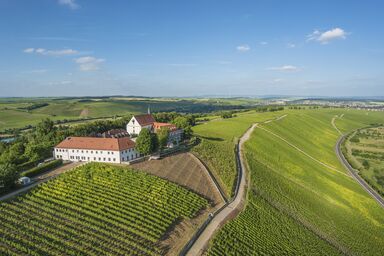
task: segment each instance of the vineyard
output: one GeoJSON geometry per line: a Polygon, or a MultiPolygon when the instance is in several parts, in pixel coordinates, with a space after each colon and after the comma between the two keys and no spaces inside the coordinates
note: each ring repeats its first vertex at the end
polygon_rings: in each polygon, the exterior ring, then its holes
{"type": "Polygon", "coordinates": [[[225,192],[229,196],[233,195],[237,175],[236,171],[235,154],[234,149],[238,138],[255,122],[260,122],[275,118],[284,114],[282,111],[274,112],[258,113],[253,111],[243,113],[239,113],[238,116],[228,119],[216,120],[193,127],[194,133],[201,138],[201,143],[192,150],[204,161],[215,174],[225,192]]]}
{"type": "Polygon", "coordinates": [[[82,166],[36,188],[29,193],[14,200],[0,204],[0,255],[162,255],[166,254],[167,249],[159,245],[161,241],[174,224],[184,218],[193,218],[199,211],[207,206],[207,201],[195,194],[181,187],[151,175],[121,167],[93,163],[82,166]]]}
{"type": "MultiPolygon", "coordinates": [[[[245,145],[245,155],[249,165],[251,178],[246,209],[234,220],[225,225],[214,238],[207,255],[337,255],[341,254],[354,255],[380,255],[384,244],[383,234],[384,230],[383,210],[347,173],[340,164],[334,152],[334,146],[339,135],[331,124],[332,117],[349,110],[318,110],[290,111],[285,119],[260,125],[270,133],[258,127],[245,145]],[[278,135],[301,149],[321,162],[333,167],[339,171],[326,167],[303,154],[270,132],[278,135]]],[[[338,126],[343,132],[384,120],[384,113],[366,113],[362,111],[351,111],[345,113],[344,118],[336,121],[338,126]]]]}

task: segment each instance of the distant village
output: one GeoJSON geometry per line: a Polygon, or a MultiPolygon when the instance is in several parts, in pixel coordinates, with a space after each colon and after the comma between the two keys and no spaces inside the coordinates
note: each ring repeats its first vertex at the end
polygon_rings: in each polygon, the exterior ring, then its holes
{"type": "Polygon", "coordinates": [[[182,138],[183,130],[177,128],[175,124],[157,122],[148,109],[148,114],[134,115],[130,120],[126,126],[126,129],[115,129],[105,132],[99,137],[68,137],[54,147],[54,158],[74,162],[94,162],[117,163],[128,163],[142,157],[143,155],[136,147],[136,141],[137,137],[143,129],[147,129],[150,133],[157,133],[162,129],[168,129],[168,138],[166,143],[166,147],[171,148],[179,144],[182,138]]]}

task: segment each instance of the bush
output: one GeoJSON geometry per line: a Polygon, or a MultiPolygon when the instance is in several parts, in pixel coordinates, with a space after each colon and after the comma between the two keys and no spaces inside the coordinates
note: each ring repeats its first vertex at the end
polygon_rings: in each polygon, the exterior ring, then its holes
{"type": "Polygon", "coordinates": [[[21,177],[22,176],[32,177],[42,173],[53,169],[61,165],[62,165],[63,161],[60,159],[58,159],[41,165],[24,172],[21,173],[21,177]]]}

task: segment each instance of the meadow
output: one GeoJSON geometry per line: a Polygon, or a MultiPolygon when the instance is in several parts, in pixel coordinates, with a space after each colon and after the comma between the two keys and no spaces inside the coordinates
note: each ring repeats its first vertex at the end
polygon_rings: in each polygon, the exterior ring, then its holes
{"type": "Polygon", "coordinates": [[[53,180],[38,186],[30,192],[11,201],[0,203],[0,255],[157,255],[163,255],[167,253],[168,248],[161,246],[161,242],[172,229],[180,220],[194,218],[198,212],[207,206],[207,200],[175,184],[145,173],[131,170],[126,167],[120,167],[103,164],[91,163],[65,173],[53,180]]]}
{"type": "Polygon", "coordinates": [[[373,127],[369,128],[359,129],[350,135],[345,142],[345,148],[343,151],[351,165],[357,170],[359,170],[359,175],[363,177],[372,187],[382,195],[384,195],[384,127],[373,127]]]}
{"type": "Polygon", "coordinates": [[[190,99],[143,98],[119,97],[104,97],[94,98],[87,97],[83,98],[0,98],[0,131],[15,128],[23,128],[35,125],[44,118],[49,118],[53,120],[80,120],[90,118],[122,116],[131,114],[146,113],[149,106],[153,112],[167,112],[172,111],[190,113],[207,112],[224,109],[232,109],[238,107],[225,101],[206,101],[190,99]]]}
{"type": "MultiPolygon", "coordinates": [[[[347,173],[335,155],[334,147],[339,135],[331,123],[332,118],[344,114],[342,118],[337,118],[336,125],[344,133],[374,123],[384,122],[384,113],[342,109],[308,109],[304,110],[287,110],[273,114],[288,114],[285,118],[262,124],[253,133],[250,140],[245,144],[245,156],[249,165],[250,183],[246,208],[241,214],[222,228],[213,239],[207,255],[336,255],[340,254],[355,255],[380,255],[384,246],[384,211],[347,173]],[[306,155],[287,143],[289,143],[304,151],[306,155]]],[[[251,123],[259,122],[264,119],[263,115],[272,113],[264,113],[257,116],[249,115],[241,121],[235,124],[236,128],[224,125],[227,120],[213,122],[202,126],[215,126],[217,130],[225,130],[222,142],[241,135],[251,123]]],[[[201,136],[214,136],[215,132],[201,128],[199,132],[201,136]]],[[[220,162],[232,169],[224,154],[220,162]]],[[[215,156],[220,157],[219,153],[215,156]]],[[[215,164],[212,160],[211,165],[215,164]]]]}

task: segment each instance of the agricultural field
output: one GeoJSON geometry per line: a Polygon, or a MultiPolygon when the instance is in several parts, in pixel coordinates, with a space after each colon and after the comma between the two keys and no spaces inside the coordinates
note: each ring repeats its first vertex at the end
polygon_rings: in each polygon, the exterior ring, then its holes
{"type": "Polygon", "coordinates": [[[148,106],[150,106],[152,111],[157,112],[163,112],[172,111],[192,113],[199,112],[207,112],[224,109],[232,109],[238,107],[235,105],[224,103],[219,103],[210,101],[206,102],[198,100],[186,99],[147,98],[115,97],[106,97],[94,98],[86,97],[84,98],[0,98],[0,131],[13,128],[23,128],[31,125],[35,125],[44,118],[49,118],[53,120],[79,120],[89,118],[120,116],[147,112],[148,106]]]}
{"type": "Polygon", "coordinates": [[[208,202],[198,195],[175,184],[145,173],[136,171],[123,167],[92,163],[65,173],[55,179],[37,187],[30,192],[11,201],[0,203],[0,255],[158,255],[167,254],[169,247],[161,243],[181,220],[194,218],[199,212],[207,206],[208,202]]]}
{"type": "Polygon", "coordinates": [[[215,206],[220,204],[222,201],[219,192],[216,190],[214,185],[211,181],[209,176],[196,159],[189,153],[182,153],[170,156],[169,156],[159,160],[151,161],[147,161],[131,164],[132,168],[147,172],[153,175],[160,177],[178,184],[189,189],[209,200],[211,204],[215,206]]]}
{"type": "MultiPolygon", "coordinates": [[[[245,145],[245,157],[249,165],[250,179],[246,208],[240,215],[223,227],[214,238],[207,252],[208,255],[337,255],[341,254],[354,255],[381,255],[384,244],[384,210],[350,177],[337,158],[334,149],[339,134],[331,124],[332,117],[338,116],[335,123],[343,133],[374,123],[384,122],[384,113],[342,109],[308,109],[306,110],[285,110],[286,117],[259,125],[245,145]]],[[[225,120],[215,122],[214,126],[226,128],[227,138],[236,137],[248,127],[239,126],[236,131],[224,125],[225,120]]],[[[263,118],[253,116],[248,122],[260,122],[263,118]]],[[[201,129],[200,136],[208,136],[201,129]]]]}
{"type": "Polygon", "coordinates": [[[237,114],[237,116],[229,119],[216,119],[206,123],[203,123],[193,127],[193,133],[201,139],[201,143],[192,149],[209,167],[213,173],[215,173],[218,180],[221,184],[221,186],[228,196],[233,195],[237,172],[236,173],[235,153],[234,155],[235,145],[239,137],[250,127],[253,122],[262,122],[267,120],[276,118],[286,113],[282,111],[274,112],[258,113],[254,111],[250,111],[237,114]]]}
{"type": "Polygon", "coordinates": [[[384,195],[384,127],[375,127],[359,129],[350,135],[345,142],[344,151],[348,160],[355,169],[359,170],[359,174],[376,190],[382,195],[384,195]]]}

